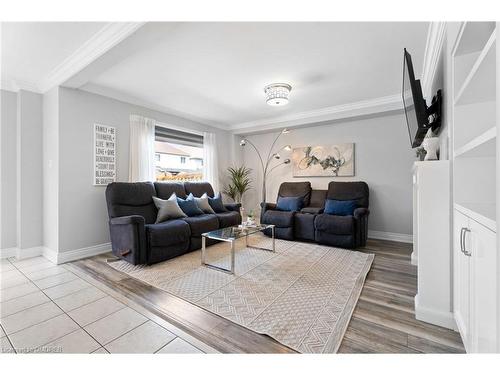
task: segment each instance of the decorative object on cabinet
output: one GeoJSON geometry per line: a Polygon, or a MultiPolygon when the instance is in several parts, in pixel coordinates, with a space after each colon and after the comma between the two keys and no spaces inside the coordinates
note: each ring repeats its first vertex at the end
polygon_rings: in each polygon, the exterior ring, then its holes
{"type": "Polygon", "coordinates": [[[417,157],[419,161],[424,161],[424,160],[426,153],[425,149],[422,147],[417,147],[416,149],[415,147],[415,151],[416,157],[417,157]]]}
{"type": "Polygon", "coordinates": [[[429,160],[438,160],[438,153],[437,155],[439,144],[439,138],[437,137],[431,137],[429,138],[424,138],[422,145],[426,153],[424,160],[428,161],[429,160]]]}

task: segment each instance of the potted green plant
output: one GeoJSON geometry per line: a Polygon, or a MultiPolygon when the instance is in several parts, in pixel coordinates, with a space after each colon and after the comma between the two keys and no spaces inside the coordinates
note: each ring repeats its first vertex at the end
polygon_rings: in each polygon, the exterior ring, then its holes
{"type": "Polygon", "coordinates": [[[233,201],[237,203],[241,203],[243,196],[247,191],[251,189],[252,180],[250,176],[252,169],[242,166],[239,167],[229,167],[227,170],[229,174],[229,183],[224,189],[223,193],[230,197],[233,201]]]}

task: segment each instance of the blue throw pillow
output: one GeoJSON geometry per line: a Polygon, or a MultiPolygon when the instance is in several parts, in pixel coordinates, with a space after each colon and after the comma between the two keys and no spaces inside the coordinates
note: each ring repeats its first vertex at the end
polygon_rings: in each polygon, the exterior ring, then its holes
{"type": "Polygon", "coordinates": [[[303,197],[278,197],[276,208],[281,211],[299,211],[302,209],[303,205],[303,197]]]}
{"type": "Polygon", "coordinates": [[[189,193],[189,196],[185,199],[184,199],[177,197],[177,201],[182,211],[189,217],[201,215],[204,213],[197,205],[193,195],[189,193]]]}
{"type": "Polygon", "coordinates": [[[342,200],[326,199],[324,213],[333,215],[342,216],[346,216],[353,215],[354,211],[357,207],[357,204],[355,200],[342,200]]]}
{"type": "Polygon", "coordinates": [[[215,212],[215,213],[219,213],[226,212],[227,210],[224,206],[220,192],[213,198],[209,197],[208,198],[209,204],[211,207],[215,212]]]}

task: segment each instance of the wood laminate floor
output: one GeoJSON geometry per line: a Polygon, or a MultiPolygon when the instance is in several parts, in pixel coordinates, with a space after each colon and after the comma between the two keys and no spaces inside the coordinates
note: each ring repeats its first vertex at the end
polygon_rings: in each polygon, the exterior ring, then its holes
{"type": "MultiPolygon", "coordinates": [[[[457,332],[416,320],[414,314],[414,298],[417,288],[417,268],[411,264],[410,259],[412,248],[410,244],[378,240],[368,240],[367,247],[358,250],[376,255],[338,353],[463,353],[464,349],[460,336],[457,332]]],[[[106,264],[107,255],[101,255],[71,263],[67,267],[73,267],[114,290],[217,350],[226,353],[293,353],[294,351],[270,338],[256,333],[170,294],[115,270],[106,264]]]]}

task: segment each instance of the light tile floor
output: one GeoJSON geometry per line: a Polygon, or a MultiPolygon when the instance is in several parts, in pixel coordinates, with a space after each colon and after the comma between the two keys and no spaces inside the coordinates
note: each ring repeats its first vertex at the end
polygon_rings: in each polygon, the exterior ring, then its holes
{"type": "Polygon", "coordinates": [[[0,353],[193,353],[216,352],[207,346],[160,318],[140,309],[122,296],[114,295],[104,286],[84,278],[63,265],[55,265],[41,256],[22,260],[12,258],[0,260],[0,353]]]}

